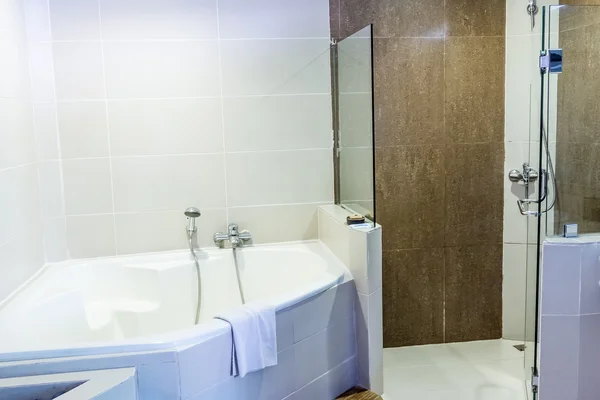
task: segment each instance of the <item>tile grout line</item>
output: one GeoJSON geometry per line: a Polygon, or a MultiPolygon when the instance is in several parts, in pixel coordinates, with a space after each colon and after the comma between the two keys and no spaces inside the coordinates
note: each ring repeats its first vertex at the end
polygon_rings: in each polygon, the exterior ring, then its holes
{"type": "MultiPolygon", "coordinates": [[[[229,209],[239,209],[262,208],[287,207],[310,206],[329,205],[333,205],[333,203],[330,199],[329,201],[322,201],[299,203],[284,203],[244,205],[230,206],[229,209]]],[[[105,216],[114,214],[117,215],[129,215],[150,214],[167,213],[180,212],[180,209],[155,209],[153,210],[131,211],[117,211],[113,213],[109,212],[105,213],[72,214],[67,214],[68,217],[78,217],[101,216],[105,216]]],[[[221,207],[206,207],[202,210],[209,211],[214,211],[225,210],[225,206],[221,207]]],[[[50,220],[57,219],[62,217],[53,217],[48,219],[50,220]]]]}
{"type": "MultiPolygon", "coordinates": [[[[30,166],[33,164],[35,164],[38,162],[36,160],[22,164],[17,165],[8,167],[1,169],[0,168],[0,173],[6,172],[17,169],[25,167],[30,166]]],[[[44,160],[44,162],[57,161],[55,160],[44,160]]]]}
{"type": "MultiPolygon", "coordinates": [[[[106,97],[105,99],[99,98],[77,98],[56,100],[59,103],[84,102],[100,102],[105,100],[111,102],[142,101],[156,101],[179,100],[216,100],[221,98],[228,99],[270,98],[277,97],[294,97],[311,96],[315,97],[320,96],[329,96],[331,93],[323,92],[300,92],[298,93],[281,93],[259,94],[243,94],[235,95],[213,96],[188,96],[144,97],[106,97]]],[[[354,95],[369,94],[364,92],[347,92],[343,94],[354,95]]],[[[40,101],[36,101],[43,103],[48,101],[40,101]]],[[[0,99],[5,99],[4,97],[0,97],[0,99]]]]}
{"type": "MultiPolygon", "coordinates": [[[[248,41],[285,41],[290,40],[307,41],[318,41],[329,40],[330,38],[325,36],[303,37],[296,36],[298,37],[275,37],[271,38],[267,37],[247,38],[222,38],[218,37],[212,38],[186,38],[174,39],[162,38],[140,39],[110,39],[106,40],[98,39],[85,39],[79,40],[73,39],[69,40],[69,39],[56,40],[55,43],[97,43],[102,42],[111,44],[112,43],[126,43],[130,44],[143,43],[192,43],[203,42],[232,41],[239,41],[243,42],[248,41]]],[[[43,40],[39,43],[48,43],[48,40],[43,40]]],[[[217,20],[217,26],[219,23],[217,20]]]]}
{"type": "MultiPolygon", "coordinates": [[[[218,156],[224,154],[224,152],[209,152],[205,153],[177,153],[155,154],[137,154],[109,156],[70,157],[62,159],[64,160],[95,160],[112,158],[113,159],[125,159],[148,158],[171,157],[191,157],[218,156]]],[[[242,154],[255,154],[295,152],[313,152],[330,151],[333,149],[324,147],[322,148],[312,148],[276,149],[254,150],[225,152],[225,154],[237,155],[242,154]]],[[[0,172],[28,164],[27,163],[12,167],[8,167],[0,171],[0,172]]],[[[348,149],[364,149],[361,147],[348,147],[348,149]]],[[[59,159],[51,159],[43,161],[55,161],[59,159]]]]}
{"type": "MultiPolygon", "coordinates": [[[[57,43],[96,43],[103,41],[106,43],[176,43],[187,42],[191,43],[200,42],[215,42],[219,41],[232,42],[238,41],[242,42],[249,41],[286,41],[291,40],[296,41],[311,40],[309,41],[328,40],[332,39],[328,36],[311,36],[303,37],[299,36],[281,37],[242,37],[222,38],[218,36],[214,38],[184,38],[174,39],[162,38],[140,39],[110,39],[106,40],[96,39],[84,39],[80,40],[72,39],[64,39],[53,41],[57,43]]],[[[448,35],[445,33],[440,35],[424,36],[404,36],[400,35],[386,36],[373,36],[374,39],[390,40],[403,39],[419,39],[442,40],[447,37],[452,38],[467,39],[496,38],[530,36],[541,36],[541,34],[533,33],[502,35],[448,35]]],[[[355,39],[368,40],[368,37],[359,37],[355,39]]],[[[42,40],[38,43],[48,43],[48,40],[42,40]]],[[[578,29],[578,28],[562,31],[565,32],[578,29]]],[[[583,28],[590,25],[580,27],[583,28]]],[[[219,20],[216,24],[219,25],[219,20]]]]}
{"type": "Polygon", "coordinates": [[[229,200],[228,191],[227,168],[226,134],[224,110],[223,73],[222,57],[221,32],[219,8],[219,0],[214,0],[216,9],[217,46],[218,50],[219,70],[219,81],[220,95],[221,117],[222,145],[223,146],[222,155],[224,180],[225,210],[226,226],[229,226],[229,200]]]}
{"type": "Polygon", "coordinates": [[[54,61],[54,48],[51,13],[50,8],[50,0],[45,0],[44,4],[48,13],[48,25],[50,32],[51,62],[53,97],[53,106],[58,154],[60,177],[62,209],[62,216],[64,219],[64,243],[65,259],[69,259],[71,258],[68,240],[68,234],[66,212],[66,200],[64,178],[64,162],[62,152],[62,148],[60,132],[60,127],[58,115],[58,100],[56,80],[56,75],[54,61]]]}
{"type": "MultiPolygon", "coordinates": [[[[444,47],[443,56],[443,80],[444,84],[443,103],[443,122],[444,140],[446,140],[446,100],[446,50],[447,34],[446,36],[447,28],[447,1],[444,0],[443,6],[444,8],[444,30],[443,49],[444,47]]],[[[445,239],[444,237],[443,257],[442,291],[442,341],[446,344],[446,295],[447,267],[445,239]]],[[[447,192],[447,179],[445,176],[444,181],[444,206],[447,200],[446,196],[447,192]]],[[[445,236],[446,228],[446,206],[443,207],[444,234],[445,236]]],[[[446,163],[446,152],[444,152],[444,166],[446,163]]],[[[446,175],[445,166],[444,168],[445,173],[446,175]]]]}
{"type": "Polygon", "coordinates": [[[119,256],[118,248],[115,207],[115,199],[114,182],[112,160],[112,151],[110,135],[110,123],[109,119],[108,96],[106,73],[106,64],[104,48],[104,36],[102,24],[101,7],[100,0],[97,0],[98,19],[100,34],[101,62],[102,60],[102,79],[104,95],[104,99],[102,101],[104,102],[108,151],[109,171],[111,186],[112,219],[113,225],[113,236],[114,254],[119,256]]]}

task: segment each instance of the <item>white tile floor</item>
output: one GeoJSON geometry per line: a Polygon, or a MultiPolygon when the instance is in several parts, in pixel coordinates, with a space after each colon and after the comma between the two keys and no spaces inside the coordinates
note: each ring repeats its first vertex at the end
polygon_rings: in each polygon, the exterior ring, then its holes
{"type": "Polygon", "coordinates": [[[473,342],[384,349],[384,400],[527,400],[525,388],[523,352],[517,350],[512,346],[523,343],[503,340],[473,342]]]}

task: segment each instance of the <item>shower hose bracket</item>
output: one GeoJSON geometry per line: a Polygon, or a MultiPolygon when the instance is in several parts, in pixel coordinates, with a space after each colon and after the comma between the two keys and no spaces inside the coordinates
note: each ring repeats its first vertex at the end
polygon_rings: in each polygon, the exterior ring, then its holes
{"type": "Polygon", "coordinates": [[[548,72],[551,74],[557,74],[563,72],[563,49],[549,49],[542,52],[539,58],[539,67],[542,74],[548,72]]]}

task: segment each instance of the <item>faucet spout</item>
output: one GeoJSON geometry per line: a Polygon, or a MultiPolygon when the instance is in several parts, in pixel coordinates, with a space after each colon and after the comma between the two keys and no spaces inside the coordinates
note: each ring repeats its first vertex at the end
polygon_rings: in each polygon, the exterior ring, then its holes
{"type": "Polygon", "coordinates": [[[239,247],[241,243],[242,243],[240,238],[237,236],[232,236],[234,237],[230,237],[230,240],[229,238],[232,247],[235,248],[239,247]]]}

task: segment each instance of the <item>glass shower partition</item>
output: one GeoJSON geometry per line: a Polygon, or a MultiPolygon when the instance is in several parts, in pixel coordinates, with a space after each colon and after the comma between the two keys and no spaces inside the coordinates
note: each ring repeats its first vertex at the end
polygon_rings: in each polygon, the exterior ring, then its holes
{"type": "MultiPolygon", "coordinates": [[[[541,110],[538,142],[540,171],[547,171],[547,192],[542,194],[540,208],[541,212],[538,249],[545,236],[562,236],[565,224],[577,224],[579,234],[600,233],[600,103],[597,98],[600,91],[600,71],[596,64],[600,54],[600,6],[576,6],[558,5],[544,7],[540,69],[544,72],[541,76],[541,110]]],[[[538,339],[539,309],[537,305],[528,312],[528,324],[535,340],[534,352],[526,355],[526,366],[531,365],[537,371],[539,367],[538,339]]],[[[541,256],[537,256],[536,281],[527,284],[528,295],[538,301],[541,256]]],[[[537,393],[533,392],[533,399],[537,398],[537,393]]]]}
{"type": "Polygon", "coordinates": [[[372,25],[369,25],[334,45],[333,56],[334,71],[333,75],[334,89],[334,128],[336,168],[336,202],[351,211],[365,216],[368,221],[375,222],[374,157],[373,85],[373,58],[372,25]]]}
{"type": "Polygon", "coordinates": [[[545,228],[548,235],[562,235],[564,224],[577,224],[579,234],[600,233],[600,101],[600,71],[597,64],[600,54],[600,6],[549,6],[548,11],[546,37],[546,52],[559,50],[561,74],[548,74],[545,82],[548,107],[545,111],[551,152],[553,156],[556,180],[556,201],[552,208],[552,217],[545,228]]]}
{"type": "Polygon", "coordinates": [[[536,172],[536,179],[529,185],[530,191],[527,202],[519,205],[527,218],[525,310],[525,333],[524,366],[527,396],[531,399],[538,399],[539,371],[539,344],[540,322],[541,276],[542,248],[547,232],[547,226],[554,226],[554,209],[556,202],[556,185],[554,163],[556,148],[555,144],[556,116],[548,116],[548,110],[557,108],[557,94],[556,85],[548,84],[557,80],[556,70],[544,65],[551,58],[543,56],[547,53],[549,35],[555,30],[548,22],[548,6],[542,9],[543,16],[541,42],[541,53],[531,55],[531,60],[536,62],[535,68],[538,78],[534,77],[531,83],[530,108],[529,166],[536,172]]]}
{"type": "MultiPolygon", "coordinates": [[[[531,183],[529,197],[525,203],[519,204],[523,214],[527,215],[526,269],[525,306],[525,332],[524,367],[527,395],[530,400],[538,399],[539,371],[539,361],[540,313],[542,246],[547,234],[552,234],[546,227],[555,225],[555,208],[557,196],[554,163],[556,151],[556,132],[557,120],[556,115],[550,115],[548,111],[557,107],[556,69],[545,65],[551,58],[545,56],[548,52],[549,38],[556,30],[549,22],[548,15],[550,8],[545,6],[542,10],[543,18],[539,64],[534,67],[539,73],[539,78],[531,81],[530,111],[529,166],[537,172],[535,181],[531,183]]],[[[532,54],[530,59],[538,61],[538,55],[532,54]]]]}

